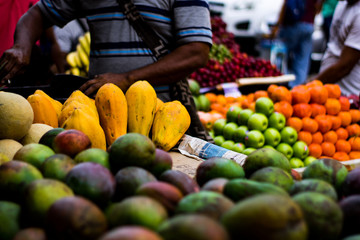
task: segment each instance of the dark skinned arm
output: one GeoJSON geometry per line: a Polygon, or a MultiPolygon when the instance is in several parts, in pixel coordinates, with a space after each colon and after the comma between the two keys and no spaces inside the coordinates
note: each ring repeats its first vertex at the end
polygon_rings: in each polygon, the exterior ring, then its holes
{"type": "Polygon", "coordinates": [[[130,85],[139,80],[146,80],[153,86],[166,85],[174,83],[184,78],[197,69],[206,65],[208,58],[210,48],[208,44],[199,42],[194,42],[192,43],[186,44],[179,47],[165,57],[154,63],[132,71],[121,74],[109,73],[102,74],[97,76],[93,79],[88,81],[80,87],[80,90],[84,92],[86,95],[90,96],[96,93],[99,88],[106,83],[113,83],[121,88],[125,92],[130,86],[130,85]]]}
{"type": "Polygon", "coordinates": [[[345,46],[342,52],[338,61],[334,64],[318,74],[315,79],[321,80],[324,83],[334,83],[340,80],[344,77],[349,74],[355,65],[356,64],[357,64],[360,59],[360,50],[357,50],[353,48],[347,47],[345,46]]]}
{"type": "Polygon", "coordinates": [[[0,60],[0,81],[3,85],[9,79],[13,77],[17,74],[22,72],[26,66],[30,63],[31,51],[33,46],[40,37],[44,31],[43,22],[43,17],[40,10],[37,6],[32,6],[19,20],[16,29],[14,39],[14,43],[13,47],[5,51],[0,60]]]}

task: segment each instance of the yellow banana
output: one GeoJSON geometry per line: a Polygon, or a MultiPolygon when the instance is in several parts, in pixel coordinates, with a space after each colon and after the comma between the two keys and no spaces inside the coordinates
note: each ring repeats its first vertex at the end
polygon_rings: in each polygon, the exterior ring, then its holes
{"type": "Polygon", "coordinates": [[[70,67],[75,67],[79,66],[77,64],[76,58],[75,60],[76,56],[74,56],[78,53],[75,52],[71,52],[67,54],[66,59],[66,60],[70,67]]]}
{"type": "Polygon", "coordinates": [[[71,75],[72,74],[78,76],[80,76],[80,69],[76,67],[72,68],[70,68],[71,75]]]}
{"type": "Polygon", "coordinates": [[[81,68],[83,67],[83,65],[80,59],[79,55],[77,51],[74,51],[75,55],[74,53],[74,58],[76,63],[76,67],[81,68]]]}
{"type": "Polygon", "coordinates": [[[77,47],[77,51],[81,62],[84,68],[87,69],[89,65],[89,59],[85,52],[82,48],[80,44],[78,44],[77,47]]]}
{"type": "Polygon", "coordinates": [[[86,40],[87,40],[88,46],[90,46],[91,41],[90,32],[86,32],[84,35],[86,40]]]}
{"type": "Polygon", "coordinates": [[[85,37],[86,36],[80,36],[78,39],[79,42],[82,48],[86,54],[88,57],[90,53],[90,45],[88,45],[88,43],[85,37]]]}

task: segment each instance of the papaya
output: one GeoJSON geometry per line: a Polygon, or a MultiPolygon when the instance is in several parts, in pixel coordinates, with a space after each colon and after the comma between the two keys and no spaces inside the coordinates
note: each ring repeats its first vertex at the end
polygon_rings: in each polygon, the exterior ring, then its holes
{"type": "Polygon", "coordinates": [[[128,131],[130,132],[139,133],[148,136],[153,123],[157,102],[157,96],[155,91],[153,87],[146,81],[137,81],[129,87],[125,95],[127,103],[128,109],[128,131]]]}
{"type": "Polygon", "coordinates": [[[100,120],[100,123],[105,133],[107,144],[110,145],[119,137],[127,133],[127,129],[128,111],[126,98],[121,89],[114,84],[108,83],[99,88],[95,98],[95,105],[96,105],[100,120]]]}
{"type": "Polygon", "coordinates": [[[48,99],[42,95],[38,94],[33,94],[27,97],[27,99],[32,107],[34,114],[34,118],[33,123],[41,123],[46,124],[52,127],[57,128],[58,126],[58,116],[55,109],[51,103],[49,99],[48,99]]]}
{"type": "Polygon", "coordinates": [[[105,150],[106,150],[106,141],[105,134],[97,119],[90,115],[85,112],[84,110],[80,109],[75,109],[73,112],[65,122],[63,126],[64,129],[75,129],[80,131],[86,134],[89,138],[91,142],[93,148],[99,148],[105,150]]]}
{"type": "Polygon", "coordinates": [[[190,126],[191,121],[189,113],[186,109],[180,102],[175,100],[176,101],[168,102],[164,103],[164,105],[160,107],[155,116],[154,121],[152,128],[152,140],[158,148],[168,151],[173,148],[185,133],[190,126]]]}
{"type": "Polygon", "coordinates": [[[47,94],[43,91],[39,89],[37,89],[34,93],[34,94],[38,94],[43,96],[48,99],[56,111],[58,118],[61,112],[62,107],[62,103],[52,98],[47,94]]]}

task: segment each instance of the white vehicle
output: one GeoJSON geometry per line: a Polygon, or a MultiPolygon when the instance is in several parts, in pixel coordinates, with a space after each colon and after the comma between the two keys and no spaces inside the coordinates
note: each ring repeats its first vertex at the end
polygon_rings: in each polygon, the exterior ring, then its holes
{"type": "Polygon", "coordinates": [[[257,38],[261,37],[263,33],[268,33],[269,29],[269,24],[276,23],[284,0],[209,0],[210,9],[213,15],[219,15],[227,25],[227,31],[231,32],[237,37],[244,37],[257,38]]]}

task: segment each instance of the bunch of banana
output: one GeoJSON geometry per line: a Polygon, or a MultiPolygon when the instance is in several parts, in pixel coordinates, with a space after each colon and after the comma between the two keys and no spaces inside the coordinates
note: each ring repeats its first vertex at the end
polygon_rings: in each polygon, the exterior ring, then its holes
{"type": "Polygon", "coordinates": [[[86,32],[84,35],[79,37],[79,42],[77,45],[76,50],[67,54],[66,59],[67,62],[71,68],[65,73],[81,76],[87,77],[89,68],[89,64],[90,44],[90,33],[86,32]]]}

